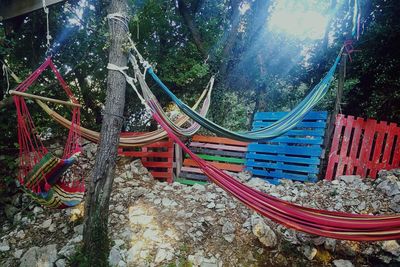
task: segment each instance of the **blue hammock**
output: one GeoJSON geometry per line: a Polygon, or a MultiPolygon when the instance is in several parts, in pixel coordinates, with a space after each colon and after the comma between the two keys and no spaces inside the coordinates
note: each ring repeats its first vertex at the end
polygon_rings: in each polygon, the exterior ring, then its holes
{"type": "Polygon", "coordinates": [[[284,117],[267,127],[253,131],[243,132],[234,132],[215,123],[202,116],[179,99],[169,89],[158,77],[154,72],[152,68],[148,68],[148,72],[154,80],[169,96],[176,105],[188,116],[205,128],[218,135],[241,141],[250,142],[270,139],[281,135],[295,127],[312,108],[326,95],[334,76],[335,71],[339,63],[343,49],[342,48],[333,65],[328,72],[323,78],[297,106],[284,117]]]}

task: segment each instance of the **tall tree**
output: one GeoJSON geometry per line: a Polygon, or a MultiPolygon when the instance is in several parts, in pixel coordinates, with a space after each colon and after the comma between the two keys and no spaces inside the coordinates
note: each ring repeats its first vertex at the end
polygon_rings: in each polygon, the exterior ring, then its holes
{"type": "MultiPolygon", "coordinates": [[[[109,202],[114,178],[118,144],[120,131],[123,124],[123,113],[125,101],[125,96],[126,82],[124,76],[117,71],[109,70],[107,80],[107,91],[104,115],[101,131],[101,137],[95,164],[90,181],[86,199],[84,229],[83,238],[84,242],[83,249],[83,253],[89,266],[108,266],[107,260],[109,253],[108,223],[109,209],[109,202]]],[[[109,63],[119,66],[127,66],[127,56],[123,51],[123,45],[126,40],[128,29],[121,20],[109,19],[109,27],[111,39],[109,54],[109,63]]],[[[127,17],[126,11],[128,10],[127,0],[111,0],[109,14],[120,14],[127,17]]]]}

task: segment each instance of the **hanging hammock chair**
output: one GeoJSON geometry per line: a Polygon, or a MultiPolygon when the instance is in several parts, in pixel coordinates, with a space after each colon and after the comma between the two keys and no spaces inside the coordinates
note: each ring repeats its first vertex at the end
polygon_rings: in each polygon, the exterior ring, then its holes
{"type": "Polygon", "coordinates": [[[67,182],[62,179],[63,175],[68,171],[72,165],[78,161],[78,156],[81,152],[80,141],[80,105],[65,82],[49,56],[45,62],[13,91],[13,99],[16,107],[18,127],[18,140],[20,149],[19,156],[19,166],[18,179],[23,191],[27,193],[32,199],[42,205],[53,208],[64,208],[74,206],[81,202],[83,198],[85,189],[83,178],[76,181],[67,182]],[[43,144],[36,129],[24,98],[28,94],[24,93],[48,67],[50,68],[66,93],[71,102],[72,110],[72,118],[66,145],[61,159],[53,155],[43,144]]]}

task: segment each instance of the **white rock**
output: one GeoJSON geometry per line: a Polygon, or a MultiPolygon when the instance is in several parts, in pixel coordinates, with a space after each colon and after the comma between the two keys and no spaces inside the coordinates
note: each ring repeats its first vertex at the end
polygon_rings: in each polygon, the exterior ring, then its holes
{"type": "Polygon", "coordinates": [[[66,263],[65,259],[58,259],[55,263],[56,267],[65,267],[67,266],[66,263]]]}
{"type": "Polygon", "coordinates": [[[252,216],[252,228],[253,234],[257,236],[260,242],[266,246],[267,247],[272,247],[276,246],[277,242],[277,238],[275,232],[265,223],[263,219],[258,216],[252,216]]]}
{"type": "Polygon", "coordinates": [[[23,249],[18,249],[20,250],[16,250],[14,253],[14,257],[18,259],[20,259],[24,251],[23,249]]]}
{"type": "Polygon", "coordinates": [[[37,208],[36,206],[33,210],[33,213],[36,215],[43,212],[43,209],[42,208],[37,206],[37,208]]]}
{"type": "Polygon", "coordinates": [[[212,209],[216,206],[214,202],[209,203],[206,207],[209,209],[212,209]]]}
{"type": "Polygon", "coordinates": [[[21,260],[20,267],[53,267],[53,265],[57,259],[57,251],[56,246],[57,245],[53,244],[41,248],[37,247],[32,247],[22,256],[21,260]]]}
{"type": "Polygon", "coordinates": [[[304,246],[306,247],[303,247],[303,253],[305,257],[309,260],[313,260],[313,259],[316,255],[318,251],[317,250],[316,248],[308,246],[304,246]]]}
{"type": "Polygon", "coordinates": [[[2,241],[4,242],[0,243],[0,252],[5,252],[10,250],[10,247],[7,241],[2,241]]]}
{"type": "Polygon", "coordinates": [[[108,262],[109,260],[109,265],[113,267],[118,266],[119,262],[122,260],[120,252],[116,247],[112,247],[110,251],[109,257],[108,262]]]}
{"type": "Polygon", "coordinates": [[[138,241],[127,251],[126,256],[127,262],[128,264],[134,262],[138,256],[144,245],[144,242],[142,241],[138,241]]]}
{"type": "Polygon", "coordinates": [[[155,263],[160,263],[166,259],[167,257],[167,250],[160,248],[160,250],[159,248],[155,257],[155,263]]]}
{"type": "Polygon", "coordinates": [[[354,267],[354,265],[348,260],[344,260],[340,259],[338,260],[334,260],[333,263],[335,267],[354,267]]]}
{"type": "Polygon", "coordinates": [[[44,228],[49,228],[52,223],[52,219],[47,219],[49,220],[45,220],[42,224],[41,227],[44,228]]]}
{"type": "Polygon", "coordinates": [[[85,225],[81,224],[74,227],[74,232],[80,235],[84,234],[83,233],[83,230],[84,226],[85,225]]]}
{"type": "Polygon", "coordinates": [[[382,244],[382,249],[385,251],[390,253],[395,256],[400,256],[400,245],[396,242],[398,241],[392,240],[388,240],[390,241],[384,241],[382,244]]]}

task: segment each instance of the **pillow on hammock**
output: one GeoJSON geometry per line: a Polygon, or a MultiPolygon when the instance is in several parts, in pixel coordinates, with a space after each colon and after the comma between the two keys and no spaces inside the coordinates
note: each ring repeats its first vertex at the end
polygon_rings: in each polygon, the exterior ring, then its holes
{"type": "Polygon", "coordinates": [[[43,190],[46,184],[53,185],[57,183],[60,178],[64,173],[73,163],[77,161],[77,157],[79,153],[73,154],[70,158],[66,159],[60,159],[49,152],[42,157],[42,158],[32,169],[26,176],[24,179],[24,185],[26,188],[33,189],[39,188],[43,190]]]}

